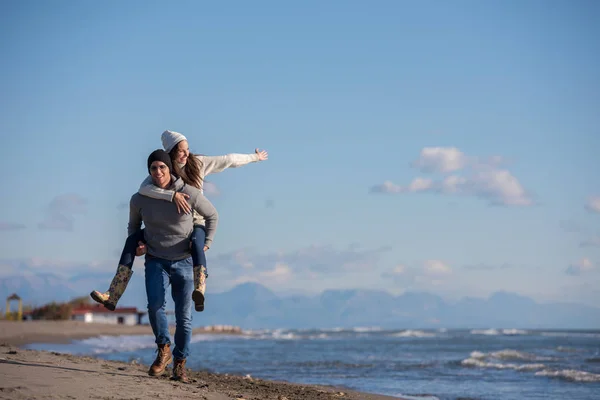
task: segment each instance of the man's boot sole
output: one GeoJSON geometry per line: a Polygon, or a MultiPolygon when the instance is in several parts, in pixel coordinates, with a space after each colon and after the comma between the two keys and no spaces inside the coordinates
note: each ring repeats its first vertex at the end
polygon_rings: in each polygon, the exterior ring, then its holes
{"type": "Polygon", "coordinates": [[[201,313],[204,309],[204,305],[205,297],[199,290],[194,290],[193,295],[192,293],[192,298],[195,304],[195,310],[201,313]]]}
{"type": "Polygon", "coordinates": [[[171,354],[167,362],[164,364],[165,366],[162,370],[158,372],[154,372],[151,370],[147,371],[150,376],[159,376],[164,374],[168,365],[172,363],[173,359],[172,355],[171,354]]]}

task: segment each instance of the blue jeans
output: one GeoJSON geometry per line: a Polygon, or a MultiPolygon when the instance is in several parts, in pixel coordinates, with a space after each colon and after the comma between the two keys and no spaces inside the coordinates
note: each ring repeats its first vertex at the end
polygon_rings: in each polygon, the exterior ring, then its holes
{"type": "Polygon", "coordinates": [[[155,344],[171,344],[167,317],[165,312],[166,304],[166,294],[168,286],[171,285],[171,295],[175,304],[176,328],[174,338],[175,346],[173,350],[174,359],[185,359],[189,354],[189,349],[192,333],[192,293],[194,289],[193,267],[191,257],[176,261],[172,261],[149,256],[145,259],[145,283],[148,302],[148,316],[155,338],[155,344]]]}
{"type": "MultiPolygon", "coordinates": [[[[195,225],[191,237],[191,249],[193,264],[194,266],[201,265],[207,267],[206,262],[206,258],[204,250],[204,243],[206,235],[204,226],[199,225],[195,225]]],[[[130,270],[133,266],[136,255],[136,249],[139,241],[146,243],[144,236],[144,229],[141,229],[128,236],[120,257],[119,264],[130,268],[130,270]]]]}

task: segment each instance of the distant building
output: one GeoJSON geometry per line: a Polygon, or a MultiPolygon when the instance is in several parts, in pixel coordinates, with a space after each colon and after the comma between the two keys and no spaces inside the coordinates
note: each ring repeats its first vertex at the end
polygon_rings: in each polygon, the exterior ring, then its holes
{"type": "Polygon", "coordinates": [[[113,311],[109,311],[101,305],[95,305],[93,306],[85,306],[72,310],[71,320],[82,321],[89,323],[118,324],[129,325],[140,325],[142,317],[147,313],[140,311],[135,307],[118,307],[113,311]]]}

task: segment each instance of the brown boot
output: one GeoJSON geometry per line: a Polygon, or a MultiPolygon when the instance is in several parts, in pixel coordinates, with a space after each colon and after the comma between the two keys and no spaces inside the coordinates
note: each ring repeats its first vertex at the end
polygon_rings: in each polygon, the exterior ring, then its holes
{"type": "Polygon", "coordinates": [[[133,273],[132,269],[123,265],[119,265],[115,275],[113,278],[110,286],[108,292],[103,293],[98,291],[92,291],[90,294],[91,298],[102,305],[109,310],[114,311],[118,301],[124,292],[133,273]]]}
{"type": "Polygon", "coordinates": [[[185,367],[186,359],[176,359],[174,363],[173,373],[172,380],[176,380],[185,383],[189,383],[186,373],[185,367]]]}
{"type": "Polygon", "coordinates": [[[206,269],[203,265],[193,267],[194,277],[194,290],[192,294],[192,298],[195,304],[195,310],[201,313],[204,309],[205,294],[206,284],[206,269]]]}
{"type": "Polygon", "coordinates": [[[149,370],[148,373],[151,376],[156,376],[160,375],[164,372],[166,368],[172,361],[172,355],[170,349],[170,344],[164,344],[162,345],[158,345],[158,353],[156,358],[149,370]]]}

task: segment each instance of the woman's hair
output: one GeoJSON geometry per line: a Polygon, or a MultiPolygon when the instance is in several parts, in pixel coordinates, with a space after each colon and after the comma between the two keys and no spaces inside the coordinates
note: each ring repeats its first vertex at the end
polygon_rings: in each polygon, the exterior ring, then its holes
{"type": "Polygon", "coordinates": [[[176,161],[177,157],[177,153],[179,150],[179,143],[169,152],[172,162],[175,175],[182,178],[185,183],[193,186],[199,189],[202,187],[202,183],[203,179],[200,175],[202,164],[200,160],[195,155],[190,152],[188,156],[187,161],[185,167],[185,171],[186,172],[182,173],[182,169],[176,161]]]}

